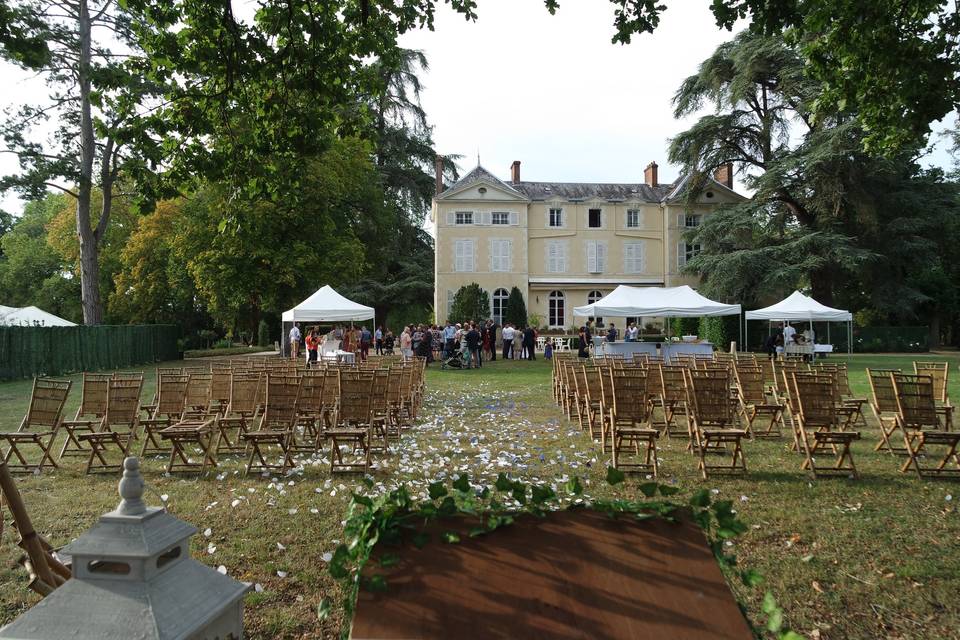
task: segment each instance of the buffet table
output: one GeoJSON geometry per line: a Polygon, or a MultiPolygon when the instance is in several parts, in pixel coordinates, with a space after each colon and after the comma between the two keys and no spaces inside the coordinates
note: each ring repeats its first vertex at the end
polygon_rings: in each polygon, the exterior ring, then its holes
{"type": "Polygon", "coordinates": [[[594,339],[595,348],[593,352],[595,356],[616,355],[621,355],[626,359],[632,359],[634,353],[646,354],[650,356],[662,356],[665,362],[669,362],[679,354],[710,355],[714,352],[712,343],[703,341],[697,342],[607,342],[600,339],[594,339]]]}

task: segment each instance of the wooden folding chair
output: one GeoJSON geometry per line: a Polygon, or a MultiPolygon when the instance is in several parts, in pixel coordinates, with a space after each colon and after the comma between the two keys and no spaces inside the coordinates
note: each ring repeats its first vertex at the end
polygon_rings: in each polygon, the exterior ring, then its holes
{"type": "Polygon", "coordinates": [[[371,421],[372,392],[374,381],[374,375],[368,372],[352,371],[340,371],[340,396],[336,426],[328,431],[327,435],[331,442],[331,473],[350,472],[361,472],[366,473],[369,469],[371,457],[370,443],[372,426],[371,421]],[[346,448],[354,454],[359,450],[362,457],[362,462],[352,462],[345,460],[341,447],[346,448]]]}
{"type": "Polygon", "coordinates": [[[653,423],[658,427],[662,425],[665,435],[669,438],[676,436],[689,436],[689,425],[679,426],[676,421],[677,416],[688,416],[685,391],[684,372],[684,367],[673,365],[664,365],[660,364],[650,374],[655,376],[654,389],[657,394],[657,403],[661,407],[664,418],[663,423],[653,423]]]}
{"type": "Polygon", "coordinates": [[[611,436],[612,464],[613,468],[650,472],[655,478],[658,474],[658,466],[656,441],[660,431],[650,426],[650,405],[647,398],[649,377],[647,371],[636,368],[622,369],[612,368],[608,374],[610,392],[609,397],[608,422],[611,436]],[[632,444],[635,460],[624,462],[623,457],[632,444]],[[641,455],[641,444],[644,450],[641,455]]]}
{"type": "Polygon", "coordinates": [[[141,447],[140,456],[160,454],[166,454],[168,449],[164,446],[162,438],[158,440],[159,432],[175,423],[179,422],[184,413],[186,392],[190,379],[190,375],[178,373],[160,373],[158,379],[155,400],[148,411],[148,418],[139,420],[143,430],[143,443],[141,447]]]}
{"type": "Polygon", "coordinates": [[[880,440],[875,447],[875,451],[887,451],[894,454],[907,454],[906,449],[893,441],[896,432],[899,428],[899,422],[897,418],[898,407],[895,388],[893,382],[892,373],[902,373],[900,369],[868,369],[866,371],[871,390],[871,397],[869,406],[880,427],[880,440]]]}
{"type": "Polygon", "coordinates": [[[793,373],[792,381],[797,409],[798,434],[806,458],[800,468],[809,470],[816,479],[823,476],[844,477],[859,477],[853,458],[851,447],[852,442],[860,439],[860,432],[840,430],[841,420],[835,400],[834,381],[828,376],[813,374],[793,373]],[[828,449],[837,454],[833,466],[817,466],[817,454],[828,449]]]}
{"type": "Polygon", "coordinates": [[[960,459],[957,449],[960,444],[960,432],[945,431],[938,415],[935,397],[935,382],[933,376],[925,375],[911,375],[892,373],[891,377],[895,388],[898,408],[897,419],[903,436],[908,458],[901,468],[901,472],[906,472],[912,465],[920,478],[960,477],[960,459]],[[935,466],[921,465],[921,458],[926,457],[932,447],[944,447],[945,453],[935,466]]]}
{"type": "Polygon", "coordinates": [[[401,405],[400,399],[401,377],[399,366],[391,366],[386,382],[386,402],[388,418],[386,425],[388,438],[392,438],[399,442],[401,435],[400,415],[401,405]]]}
{"type": "Polygon", "coordinates": [[[776,398],[768,399],[764,386],[762,369],[758,366],[751,367],[738,364],[734,369],[740,413],[746,423],[746,429],[753,437],[781,437],[781,427],[785,427],[783,416],[783,407],[776,398]],[[755,421],[762,415],[766,425],[766,429],[758,429],[754,427],[755,421]]]}
{"type": "Polygon", "coordinates": [[[122,471],[123,460],[129,453],[130,443],[135,436],[140,421],[140,396],[143,384],[142,373],[139,377],[127,376],[121,379],[114,378],[109,381],[106,410],[97,430],[91,433],[79,434],[78,440],[89,445],[90,449],[86,472],[122,471]],[[112,463],[107,460],[106,454],[111,447],[116,449],[120,455],[112,463]]]}
{"type": "Polygon", "coordinates": [[[387,390],[390,374],[388,370],[378,369],[373,372],[374,380],[371,395],[371,433],[372,439],[370,443],[373,453],[387,453],[389,449],[390,427],[391,417],[387,397],[387,390]]]}
{"type": "Polygon", "coordinates": [[[211,390],[213,375],[209,371],[189,372],[190,379],[186,389],[184,404],[184,417],[200,417],[208,414],[211,406],[211,390]]]}
{"type": "Polygon", "coordinates": [[[320,423],[322,408],[322,398],[325,373],[323,369],[307,369],[300,377],[300,388],[297,401],[296,419],[290,446],[294,452],[311,453],[318,451],[320,447],[320,423]]]}
{"type": "Polygon", "coordinates": [[[3,461],[12,473],[42,472],[44,466],[58,467],[51,454],[51,448],[61,426],[63,410],[72,385],[72,381],[41,378],[34,378],[29,408],[16,432],[0,433],[0,443],[6,442],[8,448],[3,454],[3,461]],[[29,463],[21,448],[33,445],[40,449],[40,461],[35,464],[29,463]],[[16,458],[17,462],[11,463],[11,458],[16,458]]]}
{"type": "MultiPolygon", "coordinates": [[[[318,450],[326,442],[328,431],[336,426],[338,418],[341,385],[339,369],[330,367],[324,373],[324,380],[321,398],[320,429],[318,433],[318,450]]],[[[401,386],[401,370],[404,365],[400,364],[397,369],[397,380],[396,393],[391,405],[391,410],[394,414],[398,430],[405,414],[405,404],[403,398],[401,386]]]]}
{"type": "Polygon", "coordinates": [[[232,372],[232,368],[228,366],[218,366],[214,365],[211,370],[210,397],[210,407],[215,410],[222,416],[226,410],[230,399],[230,391],[232,372]]]}
{"type": "Polygon", "coordinates": [[[211,405],[206,413],[200,414],[196,413],[186,414],[176,423],[163,429],[159,433],[162,439],[171,442],[170,454],[166,468],[167,473],[182,471],[197,471],[202,475],[208,464],[212,467],[218,466],[215,452],[218,431],[216,424],[219,417],[219,405],[211,405]],[[199,449],[200,461],[196,462],[189,454],[190,447],[199,449]]]}
{"type": "Polygon", "coordinates": [[[265,383],[266,391],[264,412],[257,431],[249,431],[241,437],[250,444],[251,450],[246,470],[247,475],[252,472],[278,471],[282,473],[295,466],[290,445],[297,415],[296,410],[300,386],[300,382],[298,376],[278,375],[267,373],[265,383]],[[280,454],[280,463],[270,463],[266,457],[270,446],[278,447],[280,454]]]}
{"type": "Polygon", "coordinates": [[[933,380],[933,391],[938,415],[941,421],[941,425],[944,430],[949,431],[953,430],[953,414],[954,408],[951,403],[948,392],[949,362],[930,362],[914,361],[913,366],[916,375],[930,375],[933,380]]]}
{"type": "Polygon", "coordinates": [[[141,405],[141,410],[147,413],[148,416],[155,412],[157,404],[159,400],[159,382],[162,375],[183,375],[184,372],[182,367],[158,367],[156,370],[156,374],[155,381],[158,383],[155,389],[153,398],[151,399],[150,403],[141,405]]]}
{"type": "Polygon", "coordinates": [[[61,426],[66,433],[66,437],[58,457],[61,461],[65,456],[89,456],[89,450],[81,445],[76,438],[77,433],[92,432],[95,425],[99,424],[106,410],[108,386],[112,374],[88,373],[84,371],[82,381],[82,391],[81,402],[73,419],[62,421],[61,426]]]}
{"type": "Polygon", "coordinates": [[[691,426],[692,442],[695,446],[699,459],[698,467],[705,480],[711,471],[728,474],[738,474],[747,472],[742,446],[742,440],[748,433],[743,429],[734,427],[737,423],[736,412],[730,401],[730,377],[724,372],[688,369],[684,372],[688,393],[688,419],[691,426]],[[727,449],[727,445],[733,445],[730,465],[712,465],[707,463],[706,453],[724,453],[727,449]]]}
{"type": "Polygon", "coordinates": [[[218,457],[223,454],[246,454],[248,446],[243,437],[256,422],[259,414],[259,407],[257,401],[259,389],[263,384],[262,375],[258,373],[232,373],[230,383],[230,397],[227,407],[222,415],[214,422],[218,432],[215,453],[218,457]]]}

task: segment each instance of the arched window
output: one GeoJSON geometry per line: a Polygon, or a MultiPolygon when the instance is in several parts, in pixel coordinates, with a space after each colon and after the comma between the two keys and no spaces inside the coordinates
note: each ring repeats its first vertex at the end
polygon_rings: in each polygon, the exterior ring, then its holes
{"type": "Polygon", "coordinates": [[[494,291],[492,298],[492,317],[495,323],[499,325],[503,325],[503,318],[505,311],[509,294],[507,290],[503,288],[499,288],[494,291]]]}
{"type": "Polygon", "coordinates": [[[563,328],[565,319],[565,297],[563,292],[555,290],[550,293],[548,298],[549,304],[549,309],[548,320],[550,328],[563,328]]]}
{"type": "MultiPolygon", "coordinates": [[[[597,290],[593,290],[588,293],[587,300],[588,305],[592,304],[600,300],[604,295],[601,291],[597,290]]],[[[596,317],[595,320],[597,327],[601,326],[602,322],[602,317],[596,317]]]]}

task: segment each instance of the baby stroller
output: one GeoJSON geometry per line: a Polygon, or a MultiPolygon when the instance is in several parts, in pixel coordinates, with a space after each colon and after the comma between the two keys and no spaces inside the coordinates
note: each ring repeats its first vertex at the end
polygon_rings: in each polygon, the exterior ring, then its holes
{"type": "Polygon", "coordinates": [[[455,349],[450,355],[450,356],[441,362],[441,369],[451,368],[458,369],[468,369],[471,363],[470,358],[469,351],[465,349],[455,349]]]}

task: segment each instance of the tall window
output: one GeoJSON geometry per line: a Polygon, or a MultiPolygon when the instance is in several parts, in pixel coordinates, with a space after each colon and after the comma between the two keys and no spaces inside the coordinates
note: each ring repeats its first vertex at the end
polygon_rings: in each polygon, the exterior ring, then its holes
{"type": "Polygon", "coordinates": [[[626,212],[626,228],[640,228],[640,210],[635,209],[631,209],[626,212]]]}
{"type": "Polygon", "coordinates": [[[503,323],[503,316],[506,308],[508,296],[509,295],[507,290],[503,288],[499,288],[494,291],[492,299],[492,317],[497,324],[502,325],[503,323]]]}
{"type": "Polygon", "coordinates": [[[496,240],[490,240],[490,270],[493,272],[507,272],[511,270],[511,240],[496,240]]]}
{"type": "Polygon", "coordinates": [[[458,225],[466,225],[473,224],[473,212],[466,211],[468,212],[456,212],[455,217],[455,223],[458,225]]]}
{"type": "Polygon", "coordinates": [[[565,273],[567,270],[567,245],[565,241],[549,241],[546,246],[546,271],[549,273],[565,273]]]}
{"type": "Polygon", "coordinates": [[[590,273],[604,273],[606,266],[606,261],[607,249],[606,242],[596,241],[588,241],[586,244],[587,260],[587,271],[590,273]]]}
{"type": "Polygon", "coordinates": [[[510,225],[509,212],[493,212],[492,215],[491,224],[496,225],[510,225]]]}
{"type": "Polygon", "coordinates": [[[627,274],[639,274],[644,272],[645,265],[644,262],[644,243],[635,241],[633,242],[625,242],[623,246],[624,266],[624,272],[627,274]]]}
{"type": "Polygon", "coordinates": [[[701,245],[697,243],[680,242],[678,246],[678,267],[683,267],[691,260],[701,252],[701,245]]]}
{"type": "Polygon", "coordinates": [[[563,213],[561,208],[550,208],[548,218],[548,227],[563,227],[563,213]]]}
{"type": "Polygon", "coordinates": [[[601,209],[588,209],[588,228],[601,228],[601,209]]]}
{"type": "Polygon", "coordinates": [[[553,328],[561,328],[564,326],[565,314],[565,297],[563,293],[555,290],[550,293],[548,298],[549,308],[548,318],[549,326],[553,328]]]}
{"type": "Polygon", "coordinates": [[[475,270],[474,261],[474,243],[472,239],[456,240],[454,244],[454,271],[459,272],[471,272],[475,270]]]}
{"type": "MultiPolygon", "coordinates": [[[[587,298],[587,305],[592,304],[600,300],[603,296],[602,292],[597,290],[589,291],[587,298]]],[[[596,326],[598,327],[602,325],[603,319],[602,317],[595,317],[596,326]]]]}

